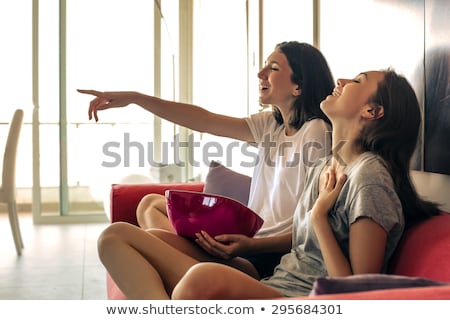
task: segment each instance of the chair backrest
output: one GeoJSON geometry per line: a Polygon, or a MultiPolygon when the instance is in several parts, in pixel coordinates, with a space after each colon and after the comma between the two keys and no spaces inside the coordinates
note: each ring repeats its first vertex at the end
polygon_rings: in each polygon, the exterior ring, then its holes
{"type": "Polygon", "coordinates": [[[2,190],[5,197],[9,200],[13,200],[15,197],[15,185],[16,163],[18,145],[21,128],[23,123],[24,111],[21,109],[17,109],[14,113],[12,120],[10,124],[9,131],[5,147],[4,154],[3,164],[2,181],[2,190]]]}

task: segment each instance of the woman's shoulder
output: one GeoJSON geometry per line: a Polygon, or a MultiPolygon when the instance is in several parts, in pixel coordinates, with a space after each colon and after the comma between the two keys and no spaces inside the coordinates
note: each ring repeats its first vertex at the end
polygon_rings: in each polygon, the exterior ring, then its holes
{"type": "Polygon", "coordinates": [[[277,136],[283,130],[284,126],[280,126],[277,122],[272,112],[268,111],[262,111],[257,113],[252,114],[245,119],[252,133],[254,138],[257,143],[262,142],[268,135],[272,139],[273,136],[277,136]]]}
{"type": "Polygon", "coordinates": [[[268,109],[264,109],[260,111],[252,114],[250,114],[249,118],[255,120],[260,120],[264,119],[266,121],[272,121],[270,120],[276,121],[272,111],[268,109]]]}
{"type": "Polygon", "coordinates": [[[277,122],[273,114],[273,113],[268,110],[264,110],[257,113],[251,114],[250,116],[246,118],[247,122],[251,123],[255,126],[265,128],[272,128],[280,127],[280,126],[277,122]]]}
{"type": "Polygon", "coordinates": [[[350,175],[354,176],[355,182],[366,185],[371,184],[393,184],[392,177],[384,160],[379,156],[371,152],[365,152],[359,156],[359,157],[354,163],[350,165],[349,172],[350,175]]]}
{"type": "MultiPolygon", "coordinates": [[[[319,143],[323,147],[329,148],[331,145],[331,132],[332,130],[330,125],[322,119],[316,118],[317,119],[310,120],[304,123],[298,132],[291,138],[297,140],[299,144],[309,143],[319,143]]],[[[329,152],[325,153],[328,154],[329,152]]]]}
{"type": "Polygon", "coordinates": [[[364,152],[358,158],[356,163],[360,165],[362,168],[360,169],[366,169],[369,167],[374,167],[382,169],[383,168],[387,170],[387,166],[385,162],[382,157],[372,152],[364,152]]]}
{"type": "Polygon", "coordinates": [[[331,134],[332,129],[330,124],[325,121],[322,119],[318,118],[314,118],[314,119],[306,121],[299,130],[300,131],[305,133],[308,132],[313,133],[311,132],[319,133],[323,134],[324,132],[327,133],[331,134]]]}

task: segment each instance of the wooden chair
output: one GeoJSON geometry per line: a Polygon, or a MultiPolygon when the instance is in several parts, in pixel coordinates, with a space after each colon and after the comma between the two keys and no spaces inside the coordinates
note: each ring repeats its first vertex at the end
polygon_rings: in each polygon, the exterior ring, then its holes
{"type": "Polygon", "coordinates": [[[23,247],[24,247],[20,229],[16,203],[16,183],[15,179],[17,151],[20,133],[23,122],[24,111],[18,108],[14,113],[10,126],[4,152],[2,179],[2,184],[0,187],[0,203],[6,203],[8,208],[9,219],[13,236],[16,249],[18,255],[21,255],[23,247]]]}

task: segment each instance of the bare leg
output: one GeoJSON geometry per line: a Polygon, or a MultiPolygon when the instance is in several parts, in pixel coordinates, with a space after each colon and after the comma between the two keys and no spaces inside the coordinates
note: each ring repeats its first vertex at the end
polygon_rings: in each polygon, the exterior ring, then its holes
{"type": "Polygon", "coordinates": [[[163,195],[155,194],[148,194],[142,198],[138,205],[136,213],[137,220],[140,227],[145,230],[147,229],[154,228],[175,232],[167,216],[166,203],[165,197],[163,195]]]}
{"type": "Polygon", "coordinates": [[[212,299],[216,300],[223,299],[259,299],[278,298],[283,296],[278,291],[243,273],[233,268],[221,264],[205,262],[197,264],[191,267],[184,276],[178,283],[174,289],[172,295],[172,299],[186,300],[190,299],[207,300],[212,299]]]}
{"type": "Polygon", "coordinates": [[[98,250],[100,259],[113,279],[125,295],[130,299],[169,299],[169,298],[174,287],[189,268],[198,262],[198,261],[185,254],[151,234],[136,226],[126,223],[118,222],[112,224],[103,231],[98,241],[98,250]]]}

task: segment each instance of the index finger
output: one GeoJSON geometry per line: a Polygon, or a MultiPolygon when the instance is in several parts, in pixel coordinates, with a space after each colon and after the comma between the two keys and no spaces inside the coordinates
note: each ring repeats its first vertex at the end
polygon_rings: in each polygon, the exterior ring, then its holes
{"type": "MultiPolygon", "coordinates": [[[[90,121],[92,118],[92,112],[94,115],[95,121],[97,122],[98,120],[97,111],[94,105],[94,103],[95,99],[92,101],[91,102],[88,111],[88,117],[90,121]]],[[[77,89],[78,92],[84,94],[89,94],[98,97],[101,95],[101,92],[95,90],[77,89]]]]}
{"type": "Polygon", "coordinates": [[[84,94],[88,94],[92,95],[97,96],[97,97],[101,95],[101,92],[96,90],[91,90],[81,89],[77,89],[77,91],[84,94]]]}

